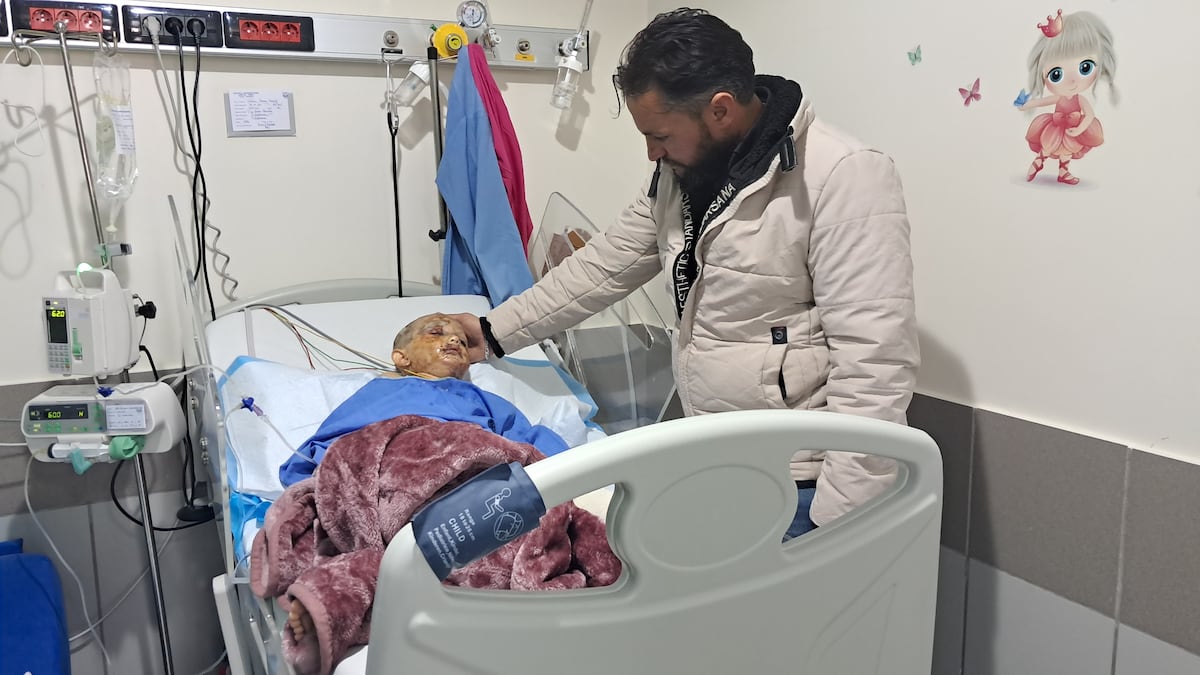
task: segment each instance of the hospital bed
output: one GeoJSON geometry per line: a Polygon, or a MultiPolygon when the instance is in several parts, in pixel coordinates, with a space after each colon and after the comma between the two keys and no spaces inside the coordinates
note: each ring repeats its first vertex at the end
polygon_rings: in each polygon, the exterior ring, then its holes
{"type": "MultiPolygon", "coordinates": [[[[930,671],[941,512],[941,459],[935,443],[923,432],[892,424],[825,413],[775,410],[728,413],[652,424],[610,434],[590,424],[587,443],[527,467],[548,508],[583,494],[608,522],[611,545],[626,565],[621,579],[610,587],[553,593],[521,593],[444,588],[438,582],[407,527],[392,541],[384,558],[373,613],[370,645],[346,657],[335,673],[679,673],[786,672],[791,673],[924,675],[930,671]],[[833,524],[792,541],[779,543],[795,509],[796,491],[787,473],[788,458],[799,449],[861,451],[897,458],[902,475],[887,493],[833,524]]],[[[293,332],[260,306],[278,305],[353,346],[386,358],[394,333],[410,319],[432,311],[486,313],[487,300],[476,296],[439,296],[432,287],[406,286],[405,298],[394,297],[394,280],[320,283],[286,290],[226,309],[218,319],[198,326],[195,339],[202,362],[225,370],[241,357],[302,369],[309,363],[293,332]]],[[[248,522],[235,518],[237,455],[253,448],[230,449],[229,419],[237,400],[222,400],[221,384],[232,381],[227,373],[190,378],[196,450],[207,469],[219,515],[226,569],[212,584],[233,673],[289,673],[279,641],[286,613],[250,593],[245,555],[252,532],[235,537],[248,522]]],[[[526,347],[499,364],[548,397],[576,396],[586,425],[590,399],[547,347],[526,347]]]]}

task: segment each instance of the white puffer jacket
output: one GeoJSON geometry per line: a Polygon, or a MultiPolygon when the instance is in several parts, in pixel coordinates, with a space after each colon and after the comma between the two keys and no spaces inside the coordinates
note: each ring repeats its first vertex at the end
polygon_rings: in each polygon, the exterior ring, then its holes
{"type": "MultiPolygon", "coordinates": [[[[680,316],[674,366],[681,401],[687,415],[757,408],[820,409],[905,423],[919,359],[907,217],[900,180],[890,158],[817,121],[806,98],[792,119],[790,142],[782,136],[773,160],[707,222],[695,247],[700,268],[680,316]]],[[[508,352],[562,331],[632,292],[664,269],[670,272],[683,245],[681,194],[671,171],[662,171],[604,234],[559,265],[530,290],[505,302],[487,314],[493,335],[508,352]]],[[[825,453],[818,448],[796,454],[791,467],[795,480],[818,480],[810,517],[822,526],[883,491],[897,475],[893,461],[850,453],[825,453]]]]}

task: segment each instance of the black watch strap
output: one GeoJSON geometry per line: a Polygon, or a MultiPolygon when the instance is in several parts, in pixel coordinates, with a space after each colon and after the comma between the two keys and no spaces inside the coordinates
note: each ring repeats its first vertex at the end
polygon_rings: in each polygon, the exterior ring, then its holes
{"type": "Polygon", "coordinates": [[[482,333],[492,353],[497,357],[503,357],[505,353],[494,336],[489,321],[484,317],[480,317],[479,321],[482,333]]]}

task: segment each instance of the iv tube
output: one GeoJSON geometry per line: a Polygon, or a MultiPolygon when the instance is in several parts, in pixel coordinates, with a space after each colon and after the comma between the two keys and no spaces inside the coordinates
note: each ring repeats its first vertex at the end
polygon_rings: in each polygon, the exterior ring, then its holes
{"type": "Polygon", "coordinates": [[[588,20],[592,6],[593,0],[585,0],[585,6],[584,11],[577,34],[578,37],[582,37],[586,30],[588,20]]]}
{"type": "Polygon", "coordinates": [[[578,87],[583,70],[583,65],[578,58],[578,53],[584,44],[586,28],[592,5],[593,0],[585,0],[585,7],[578,31],[574,36],[563,41],[560,47],[560,56],[557,63],[558,67],[556,82],[552,94],[552,105],[557,108],[566,109],[570,107],[572,99],[578,87]]]}

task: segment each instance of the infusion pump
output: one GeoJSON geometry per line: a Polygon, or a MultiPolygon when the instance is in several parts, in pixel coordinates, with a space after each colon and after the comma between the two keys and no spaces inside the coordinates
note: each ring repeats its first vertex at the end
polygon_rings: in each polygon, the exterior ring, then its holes
{"type": "Polygon", "coordinates": [[[183,439],[185,422],[179,402],[170,386],[162,382],[119,384],[111,388],[101,388],[91,385],[61,385],[53,387],[27,402],[22,410],[21,423],[27,446],[36,459],[48,462],[70,462],[72,452],[77,451],[86,459],[104,461],[113,458],[110,453],[117,438],[126,439],[116,447],[136,445],[141,453],[167,452],[183,439]]]}
{"type": "Polygon", "coordinates": [[[53,295],[43,296],[44,325],[47,343],[47,366],[52,373],[73,377],[104,377],[121,372],[133,366],[139,358],[139,340],[136,331],[136,315],[131,292],[121,288],[116,276],[110,269],[62,272],[57,276],[53,295]]]}

